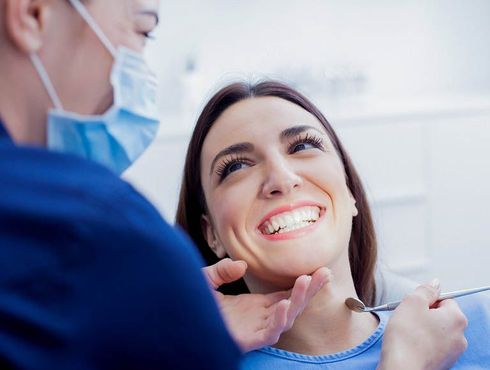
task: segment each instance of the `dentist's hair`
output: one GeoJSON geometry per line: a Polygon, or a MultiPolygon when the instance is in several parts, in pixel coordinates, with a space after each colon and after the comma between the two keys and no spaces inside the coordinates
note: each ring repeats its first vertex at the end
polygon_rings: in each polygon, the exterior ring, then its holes
{"type": "MultiPolygon", "coordinates": [[[[316,106],[300,93],[282,82],[272,81],[265,81],[254,84],[238,82],[227,86],[216,93],[205,106],[198,120],[188,147],[184,170],[176,219],[176,223],[182,227],[190,236],[196,244],[207,265],[215,264],[219,260],[208,245],[204,236],[201,224],[201,216],[208,213],[200,176],[201,171],[200,164],[202,147],[205,139],[214,123],[226,109],[239,101],[256,97],[277,97],[296,104],[316,117],[324,127],[345,168],[346,182],[356,202],[356,206],[359,213],[354,217],[349,245],[349,258],[354,284],[358,295],[361,300],[370,305],[374,303],[375,293],[374,272],[377,256],[377,243],[371,213],[363,186],[352,162],[330,124],[316,106]]],[[[237,294],[249,292],[243,280],[224,287],[221,291],[230,294],[237,294]]]]}

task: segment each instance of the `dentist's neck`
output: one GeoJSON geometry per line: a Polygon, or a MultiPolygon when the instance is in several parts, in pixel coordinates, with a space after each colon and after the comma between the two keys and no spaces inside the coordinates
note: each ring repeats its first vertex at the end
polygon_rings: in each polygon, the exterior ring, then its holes
{"type": "Polygon", "coordinates": [[[47,106],[50,107],[50,101],[41,82],[35,72],[28,57],[22,56],[8,51],[3,54],[0,63],[0,102],[0,116],[7,130],[12,137],[14,141],[20,144],[26,144],[40,146],[45,146],[46,142],[46,126],[45,128],[47,106]]]}

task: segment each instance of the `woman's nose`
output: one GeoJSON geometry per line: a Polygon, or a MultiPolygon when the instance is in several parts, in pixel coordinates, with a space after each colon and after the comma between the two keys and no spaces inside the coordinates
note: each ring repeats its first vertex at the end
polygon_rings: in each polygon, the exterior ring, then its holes
{"type": "Polygon", "coordinates": [[[268,167],[265,180],[262,189],[262,193],[264,197],[268,198],[287,195],[297,188],[301,187],[303,180],[287,163],[283,162],[279,163],[275,162],[274,165],[268,167]]]}

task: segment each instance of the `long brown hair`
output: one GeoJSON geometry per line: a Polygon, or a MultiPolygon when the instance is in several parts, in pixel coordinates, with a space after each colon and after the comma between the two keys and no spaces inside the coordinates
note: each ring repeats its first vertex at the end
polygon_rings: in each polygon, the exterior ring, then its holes
{"type": "MultiPolygon", "coordinates": [[[[361,181],[349,157],[328,121],[313,103],[300,93],[283,83],[275,81],[265,81],[255,84],[237,82],[223,88],[213,96],[204,108],[198,120],[188,147],[176,218],[176,223],[182,227],[191,237],[208,265],[215,264],[219,260],[209,247],[205,239],[201,224],[202,215],[208,213],[200,176],[201,171],[200,164],[202,146],[207,135],[214,123],[225,110],[239,101],[250,98],[271,96],[284,99],[301,107],[316,117],[325,128],[344,166],[347,185],[356,201],[356,205],[359,213],[354,217],[349,245],[349,259],[354,283],[357,293],[361,300],[369,304],[373,304],[375,297],[374,270],[377,257],[377,250],[375,233],[370,210],[361,181]]],[[[223,291],[229,294],[238,294],[248,291],[243,281],[227,286],[223,291]]]]}

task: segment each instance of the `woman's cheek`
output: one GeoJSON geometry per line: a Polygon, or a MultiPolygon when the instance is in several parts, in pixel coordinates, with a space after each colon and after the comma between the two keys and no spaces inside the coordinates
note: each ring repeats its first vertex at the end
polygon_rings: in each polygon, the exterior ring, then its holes
{"type": "Polygon", "coordinates": [[[227,234],[245,224],[246,210],[250,204],[251,200],[238,190],[234,188],[223,192],[218,196],[216,198],[215,216],[214,219],[220,225],[223,232],[227,234]]]}

